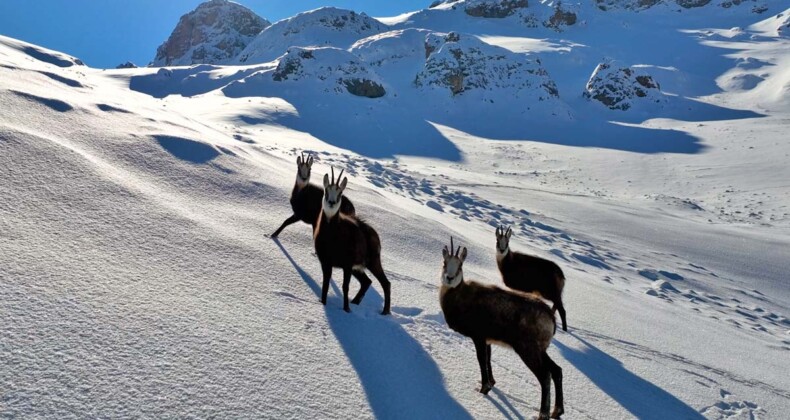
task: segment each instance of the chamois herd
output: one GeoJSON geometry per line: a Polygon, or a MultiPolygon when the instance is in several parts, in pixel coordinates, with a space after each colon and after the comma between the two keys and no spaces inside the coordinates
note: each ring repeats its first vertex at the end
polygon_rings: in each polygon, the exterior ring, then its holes
{"type": "MultiPolygon", "coordinates": [[[[539,419],[549,418],[550,386],[554,382],[555,402],[550,418],[559,418],[564,412],[562,385],[562,370],[546,353],[556,330],[555,312],[559,312],[563,330],[567,331],[566,314],[562,300],[565,277],[559,266],[553,262],[534,256],[511,251],[509,244],[513,229],[500,227],[496,231],[496,262],[507,289],[466,280],[463,273],[463,264],[467,256],[467,247],[455,246],[453,239],[442,251],[443,261],[440,290],[440,304],[448,327],[473,340],[481,373],[481,393],[487,394],[495,384],[491,366],[491,343],[505,346],[514,350],[539,381],[541,392],[539,419]],[[550,307],[543,300],[551,301],[554,306],[550,307]]],[[[333,167],[323,178],[323,189],[309,182],[314,158],[302,153],[297,159],[297,176],[290,200],[293,213],[270,237],[275,238],[289,225],[300,221],[312,225],[314,246],[323,274],[321,301],[325,306],[333,267],[343,270],[343,309],[349,313],[349,284],[352,276],[360,282],[360,289],[350,303],[359,305],[372,282],[364,270],[369,270],[381,285],[384,293],[383,315],[391,314],[391,285],[381,265],[381,242],[376,230],[357,216],[354,204],[343,194],[348,181],[341,171],[336,179],[333,167]]]]}

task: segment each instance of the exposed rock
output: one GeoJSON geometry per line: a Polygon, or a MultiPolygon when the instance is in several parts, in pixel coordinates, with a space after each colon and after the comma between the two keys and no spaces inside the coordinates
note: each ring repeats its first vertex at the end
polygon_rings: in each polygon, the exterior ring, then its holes
{"type": "Polygon", "coordinates": [[[363,13],[330,7],[326,7],[302,13],[293,17],[279,21],[264,30],[241,53],[238,58],[237,63],[248,64],[259,63],[271,61],[280,56],[291,46],[330,46],[340,48],[347,48],[360,39],[387,31],[389,27],[363,13]]]}
{"type": "Polygon", "coordinates": [[[207,64],[223,64],[231,62],[270,23],[245,7],[227,0],[211,0],[200,5],[193,11],[181,17],[170,37],[158,48],[152,66],[207,64]]]}
{"type": "MultiPolygon", "coordinates": [[[[595,0],[595,4],[602,10],[621,9],[638,11],[648,9],[659,5],[674,6],[679,6],[685,9],[692,9],[706,6],[712,3],[712,0],[595,0]]],[[[752,2],[755,0],[725,0],[720,2],[714,3],[720,7],[725,8],[729,8],[739,5],[748,1],[752,2]]],[[[753,10],[751,10],[756,13],[760,13],[753,10]]]]}
{"type": "MultiPolygon", "coordinates": [[[[276,82],[315,82],[320,89],[329,92],[340,93],[344,91],[353,95],[371,98],[376,98],[384,96],[386,92],[377,74],[370,69],[369,65],[347,51],[333,47],[313,48],[291,47],[280,59],[278,65],[272,75],[272,79],[276,82]]],[[[312,87],[305,85],[308,90],[312,87]]]]}
{"type": "Polygon", "coordinates": [[[125,61],[127,62],[122,63],[117,66],[116,65],[116,69],[124,69],[135,68],[139,67],[130,61],[125,61]]]}
{"type": "Polygon", "coordinates": [[[571,26],[575,24],[577,20],[577,16],[575,12],[564,8],[560,1],[555,7],[554,14],[551,15],[548,20],[544,22],[544,26],[560,31],[563,27],[567,26],[571,26]]]}
{"type": "Polygon", "coordinates": [[[676,0],[676,3],[682,7],[687,8],[692,8],[701,7],[707,5],[712,0],[676,0]]]}
{"type": "Polygon", "coordinates": [[[597,100],[612,110],[627,110],[631,108],[636,100],[657,102],[659,103],[664,101],[659,84],[649,75],[640,70],[629,67],[620,67],[613,63],[601,63],[595,69],[587,84],[584,94],[585,98],[597,100]]]}
{"type": "Polygon", "coordinates": [[[516,54],[502,48],[483,43],[477,37],[455,33],[444,34],[431,32],[426,38],[425,44],[426,52],[430,52],[423,69],[416,77],[415,84],[418,88],[431,89],[446,89],[454,96],[463,94],[468,91],[495,92],[501,89],[507,91],[509,95],[516,97],[527,96],[543,100],[559,97],[556,86],[538,60],[531,60],[521,54],[516,54]]]}
{"type": "Polygon", "coordinates": [[[520,9],[528,7],[528,0],[473,0],[471,1],[467,1],[464,9],[467,14],[474,17],[495,18],[504,18],[513,15],[520,9]]]}

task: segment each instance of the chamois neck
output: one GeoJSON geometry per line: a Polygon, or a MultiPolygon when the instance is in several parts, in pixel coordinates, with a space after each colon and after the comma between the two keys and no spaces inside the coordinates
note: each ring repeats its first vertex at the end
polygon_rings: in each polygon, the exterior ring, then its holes
{"type": "Polygon", "coordinates": [[[301,178],[299,174],[297,174],[295,184],[295,190],[299,191],[303,189],[304,187],[308,185],[309,181],[309,179],[305,180],[301,178]]]}
{"type": "Polygon", "coordinates": [[[510,255],[509,245],[504,251],[505,252],[500,251],[497,247],[496,258],[497,262],[500,263],[506,258],[510,255]]]}

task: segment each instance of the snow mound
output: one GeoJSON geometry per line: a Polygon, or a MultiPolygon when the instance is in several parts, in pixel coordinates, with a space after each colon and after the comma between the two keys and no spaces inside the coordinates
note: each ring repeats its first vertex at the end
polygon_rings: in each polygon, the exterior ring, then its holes
{"type": "Polygon", "coordinates": [[[584,97],[596,100],[611,109],[628,110],[634,105],[635,101],[644,102],[650,101],[659,103],[665,101],[664,96],[660,91],[660,86],[651,76],[639,68],[618,66],[616,62],[599,63],[595,69],[586,85],[584,97]]]}
{"type": "Polygon", "coordinates": [[[387,31],[387,26],[363,13],[330,7],[326,7],[301,13],[293,17],[279,21],[260,33],[242,52],[238,58],[238,63],[259,63],[271,61],[283,54],[290,47],[295,46],[308,47],[331,46],[339,48],[347,48],[359,39],[387,31]]]}
{"type": "Polygon", "coordinates": [[[398,63],[404,60],[419,60],[421,65],[428,56],[424,47],[426,38],[432,31],[425,29],[408,29],[391,31],[375,35],[359,40],[351,46],[350,51],[374,66],[385,66],[398,63]]]}
{"type": "Polygon", "coordinates": [[[182,16],[169,38],[158,49],[152,65],[156,67],[175,65],[208,64],[226,64],[235,59],[244,48],[265,28],[271,25],[267,20],[260,17],[244,6],[227,0],[211,0],[198,6],[195,10],[182,16]]]}
{"type": "Polygon", "coordinates": [[[11,38],[0,35],[0,45],[10,48],[41,62],[63,68],[74,66],[76,65],[81,66],[85,65],[80,59],[66,54],[48,49],[11,38]]]}
{"type": "Polygon", "coordinates": [[[332,47],[311,48],[291,47],[279,60],[277,67],[272,71],[258,72],[238,82],[232,84],[226,88],[226,93],[232,96],[244,91],[251,93],[250,87],[254,87],[253,92],[258,89],[280,91],[311,93],[318,92],[341,94],[348,93],[357,96],[372,98],[383,97],[386,93],[381,78],[372,70],[369,65],[347,51],[332,47]]]}
{"type": "Polygon", "coordinates": [[[770,36],[774,36],[786,38],[790,38],[790,9],[788,9],[776,15],[755,24],[750,27],[750,29],[760,32],[770,36]]]}
{"type": "Polygon", "coordinates": [[[538,59],[530,59],[527,55],[513,53],[503,48],[486,44],[474,36],[452,32],[448,34],[433,33],[428,35],[425,41],[425,53],[427,57],[424,67],[417,75],[414,83],[419,89],[449,91],[453,96],[463,94],[470,91],[486,91],[492,101],[506,95],[517,100],[528,98],[542,101],[560,98],[556,85],[538,59]]]}

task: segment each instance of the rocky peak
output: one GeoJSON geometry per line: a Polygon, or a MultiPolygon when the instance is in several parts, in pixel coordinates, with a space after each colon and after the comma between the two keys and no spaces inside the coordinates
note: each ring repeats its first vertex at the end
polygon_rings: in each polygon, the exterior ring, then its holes
{"type": "Polygon", "coordinates": [[[231,62],[261,31],[271,24],[242,5],[226,0],[211,0],[201,4],[194,10],[182,16],[171,35],[158,49],[152,65],[157,66],[203,64],[223,64],[231,62]]]}

